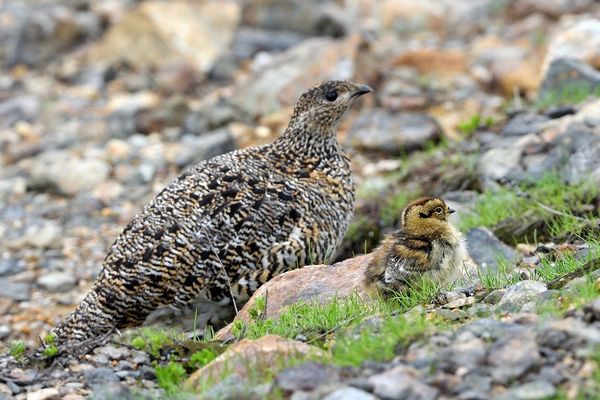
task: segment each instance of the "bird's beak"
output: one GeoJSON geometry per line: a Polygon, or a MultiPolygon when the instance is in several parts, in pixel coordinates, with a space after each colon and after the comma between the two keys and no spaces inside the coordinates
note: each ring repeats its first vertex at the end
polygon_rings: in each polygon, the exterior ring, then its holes
{"type": "Polygon", "coordinates": [[[456,210],[451,208],[448,208],[448,214],[452,214],[452,213],[456,212],[456,210]]]}
{"type": "Polygon", "coordinates": [[[350,97],[352,98],[356,98],[361,96],[367,93],[369,93],[373,91],[373,89],[367,85],[357,85],[350,97]]]}

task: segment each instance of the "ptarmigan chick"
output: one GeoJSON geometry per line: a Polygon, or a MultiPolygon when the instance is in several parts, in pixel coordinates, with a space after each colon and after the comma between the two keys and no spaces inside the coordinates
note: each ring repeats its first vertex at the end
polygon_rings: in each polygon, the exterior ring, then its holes
{"type": "Polygon", "coordinates": [[[332,256],[347,228],[354,206],[354,186],[348,158],[336,139],[336,131],[344,114],[358,97],[371,91],[370,87],[346,81],[329,81],[308,90],[300,97],[287,128],[280,138],[271,144],[231,152],[203,162],[186,171],[156,196],[123,230],[110,249],[98,277],[91,290],[77,307],[54,331],[58,342],[82,341],[122,328],[139,325],[157,307],[167,305],[180,309],[199,298],[225,305],[232,300],[243,302],[262,284],[277,274],[303,266],[308,262],[325,263],[332,256]]]}
{"type": "Polygon", "coordinates": [[[429,197],[417,200],[409,204],[402,213],[400,229],[385,237],[380,245],[376,250],[366,272],[367,284],[374,285],[380,289],[400,291],[417,278],[429,278],[440,283],[445,283],[456,279],[463,266],[463,259],[466,253],[464,242],[459,231],[448,221],[448,216],[455,211],[448,207],[442,199],[429,197]]]}

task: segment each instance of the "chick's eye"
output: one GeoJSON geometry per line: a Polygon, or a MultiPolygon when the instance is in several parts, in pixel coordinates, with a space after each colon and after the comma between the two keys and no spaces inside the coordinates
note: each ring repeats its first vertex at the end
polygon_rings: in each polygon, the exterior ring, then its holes
{"type": "Polygon", "coordinates": [[[443,211],[444,210],[440,207],[436,207],[434,210],[437,214],[441,214],[443,211]]]}
{"type": "Polygon", "coordinates": [[[337,92],[334,90],[329,90],[325,95],[326,100],[327,100],[331,102],[336,100],[338,96],[337,92]]]}

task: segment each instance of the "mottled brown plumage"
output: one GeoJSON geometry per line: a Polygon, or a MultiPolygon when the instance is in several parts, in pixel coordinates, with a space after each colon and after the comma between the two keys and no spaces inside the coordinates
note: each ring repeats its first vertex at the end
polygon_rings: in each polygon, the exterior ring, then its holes
{"type": "Polygon", "coordinates": [[[163,190],[128,224],[109,250],[98,278],[90,291],[74,312],[58,325],[54,332],[60,342],[79,341],[92,338],[112,330],[141,324],[149,313],[163,304],[181,308],[198,299],[225,304],[232,300],[244,301],[263,283],[279,273],[303,266],[308,262],[323,263],[331,257],[344,234],[353,212],[354,188],[348,158],[336,139],[336,130],[345,112],[355,99],[372,89],[346,81],[330,81],[308,90],[300,97],[287,128],[282,136],[272,144],[230,152],[201,163],[189,169],[163,190]]]}
{"type": "Polygon", "coordinates": [[[417,278],[428,277],[441,283],[447,282],[455,279],[463,264],[463,259],[466,253],[465,246],[460,234],[447,220],[448,216],[454,211],[447,206],[443,200],[429,197],[417,200],[409,204],[402,213],[400,229],[385,237],[380,245],[375,251],[365,276],[367,283],[384,290],[400,291],[417,278]]]}

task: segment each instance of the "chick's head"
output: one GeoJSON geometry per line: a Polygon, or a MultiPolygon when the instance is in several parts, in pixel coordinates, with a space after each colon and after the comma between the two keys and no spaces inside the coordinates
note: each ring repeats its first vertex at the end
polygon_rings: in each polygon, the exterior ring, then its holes
{"type": "Polygon", "coordinates": [[[431,238],[438,236],[452,234],[454,229],[448,220],[449,215],[456,211],[446,205],[442,199],[433,197],[419,199],[414,201],[407,206],[403,212],[402,217],[402,224],[404,229],[415,235],[431,238]]]}

